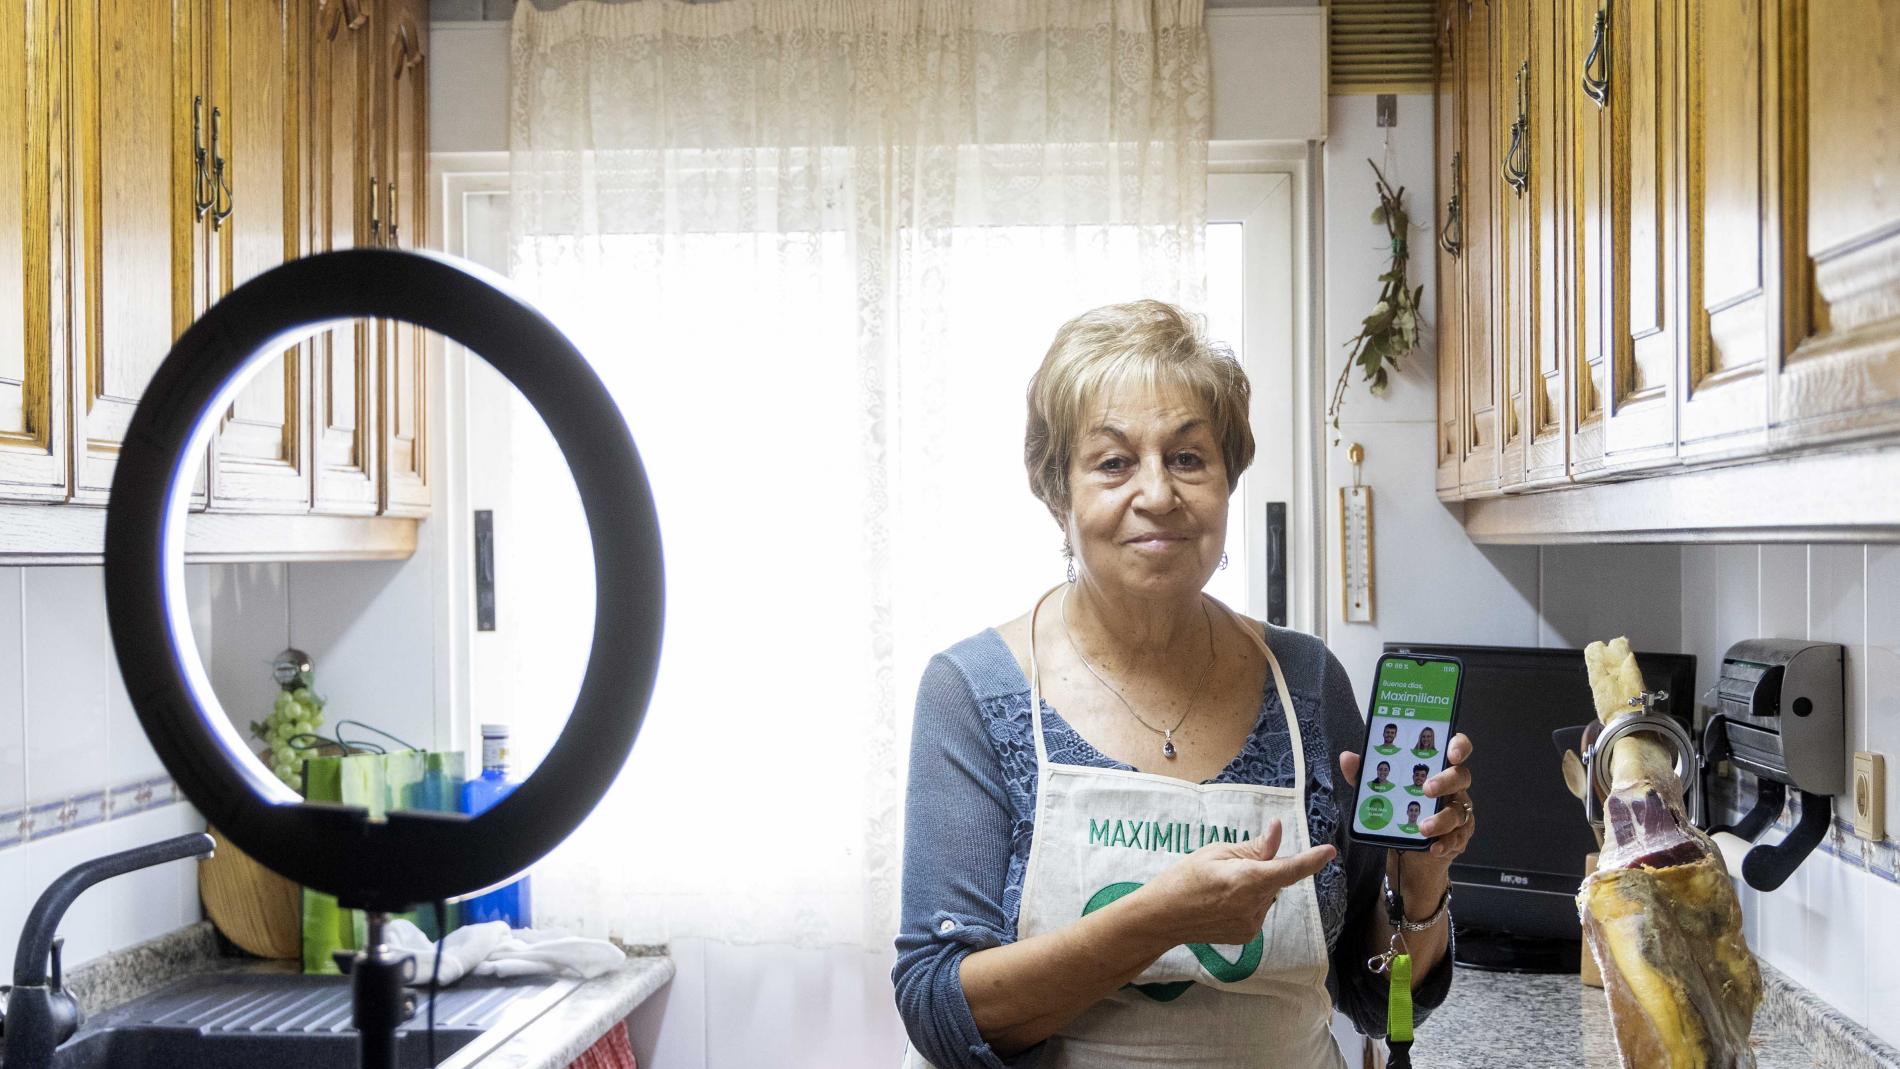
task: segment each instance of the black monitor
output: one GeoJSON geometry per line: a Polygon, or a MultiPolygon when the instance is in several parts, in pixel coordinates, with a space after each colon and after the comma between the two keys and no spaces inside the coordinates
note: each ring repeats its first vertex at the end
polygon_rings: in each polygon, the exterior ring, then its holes
{"type": "MultiPolygon", "coordinates": [[[[1531,971],[1576,971],[1581,930],[1575,900],[1584,872],[1585,857],[1597,848],[1580,801],[1566,789],[1552,732],[1594,721],[1596,713],[1581,650],[1387,642],[1385,653],[1443,654],[1458,657],[1465,665],[1456,727],[1473,741],[1474,802],[1480,815],[1478,832],[1451,870],[1458,961],[1463,965],[1531,971]]],[[[1670,713],[1692,730],[1695,658],[1685,654],[1637,652],[1638,665],[1649,688],[1666,690],[1671,698],[1657,711],[1670,713]]]]}

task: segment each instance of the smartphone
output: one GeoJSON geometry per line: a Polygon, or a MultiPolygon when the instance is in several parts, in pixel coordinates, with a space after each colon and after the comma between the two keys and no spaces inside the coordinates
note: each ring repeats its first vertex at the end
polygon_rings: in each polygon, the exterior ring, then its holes
{"type": "Polygon", "coordinates": [[[1442,807],[1444,800],[1425,796],[1422,786],[1446,766],[1445,751],[1455,731],[1463,665],[1452,656],[1387,653],[1380,660],[1369,703],[1362,765],[1350,829],[1351,837],[1359,842],[1399,849],[1425,849],[1431,840],[1419,831],[1419,824],[1442,807]]]}

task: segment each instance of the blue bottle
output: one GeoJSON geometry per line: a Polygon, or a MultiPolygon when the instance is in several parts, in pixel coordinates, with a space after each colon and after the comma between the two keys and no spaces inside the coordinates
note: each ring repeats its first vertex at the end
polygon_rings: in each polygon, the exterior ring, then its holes
{"type": "MultiPolygon", "coordinates": [[[[471,815],[478,814],[492,807],[515,789],[517,783],[508,777],[509,747],[509,730],[506,725],[484,724],[482,728],[482,771],[480,777],[465,782],[462,793],[461,810],[471,815]]],[[[498,920],[506,921],[512,929],[531,927],[532,914],[529,876],[523,875],[512,883],[461,903],[461,924],[472,924],[498,920]]]]}

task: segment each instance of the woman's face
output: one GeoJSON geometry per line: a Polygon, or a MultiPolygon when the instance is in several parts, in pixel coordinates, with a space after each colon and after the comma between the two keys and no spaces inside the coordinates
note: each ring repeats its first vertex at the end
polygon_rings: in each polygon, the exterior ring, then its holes
{"type": "Polygon", "coordinates": [[[1435,743],[1435,737],[1433,729],[1425,728],[1420,732],[1418,747],[1421,749],[1430,749],[1434,747],[1435,743]]]}
{"type": "Polygon", "coordinates": [[[1199,592],[1218,565],[1227,521],[1228,481],[1212,424],[1194,400],[1179,390],[1150,391],[1136,384],[1116,388],[1097,403],[1072,453],[1070,470],[1071,502],[1067,532],[1078,558],[1078,568],[1093,582],[1136,596],[1167,597],[1199,592]]]}

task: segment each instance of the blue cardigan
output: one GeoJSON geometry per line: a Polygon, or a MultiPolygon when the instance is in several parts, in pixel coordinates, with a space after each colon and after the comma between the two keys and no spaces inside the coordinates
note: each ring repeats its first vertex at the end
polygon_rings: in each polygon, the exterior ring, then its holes
{"type": "MultiPolygon", "coordinates": [[[[1019,1069],[1037,1064],[1042,1044],[1007,1060],[993,1052],[977,1030],[960,982],[961,963],[969,954],[1015,940],[1023,872],[1034,831],[1036,768],[1029,714],[1029,684],[1000,634],[988,629],[935,656],[924,673],[916,706],[908,786],[901,928],[893,977],[897,1006],[913,1045],[937,1069],[1019,1069]]],[[[1279,660],[1294,701],[1306,752],[1309,838],[1335,844],[1340,855],[1316,877],[1323,927],[1332,955],[1327,984],[1337,1006],[1367,1035],[1384,1034],[1385,982],[1366,971],[1363,946],[1340,933],[1364,930],[1366,911],[1378,908],[1384,852],[1351,844],[1345,835],[1352,790],[1337,773],[1339,752],[1363,743],[1364,724],[1344,668],[1315,636],[1267,626],[1267,642],[1279,660]]],[[[1294,762],[1277,693],[1268,680],[1254,731],[1235,760],[1212,781],[1291,786],[1294,762]]],[[[1044,734],[1052,761],[1106,768],[1129,768],[1098,753],[1044,702],[1044,734]]],[[[1420,1022],[1446,997],[1452,974],[1449,953],[1414,993],[1415,1017],[1420,1022]]]]}

